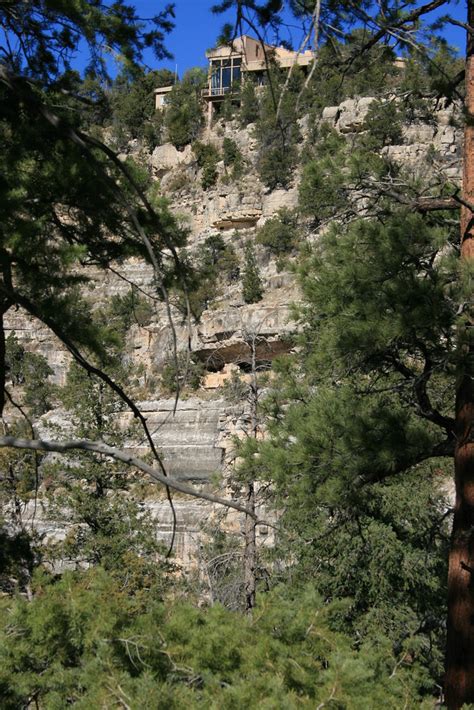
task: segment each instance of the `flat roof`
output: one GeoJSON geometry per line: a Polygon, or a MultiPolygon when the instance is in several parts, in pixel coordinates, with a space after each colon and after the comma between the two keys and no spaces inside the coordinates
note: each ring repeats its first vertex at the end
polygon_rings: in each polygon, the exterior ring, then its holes
{"type": "Polygon", "coordinates": [[[174,87],[174,85],[169,85],[171,86],[167,86],[154,89],[154,94],[162,94],[170,92],[174,87]]]}

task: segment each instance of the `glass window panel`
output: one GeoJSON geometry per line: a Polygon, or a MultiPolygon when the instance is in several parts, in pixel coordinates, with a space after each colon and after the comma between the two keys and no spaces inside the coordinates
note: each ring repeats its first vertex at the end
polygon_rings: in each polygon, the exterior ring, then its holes
{"type": "Polygon", "coordinates": [[[229,68],[223,68],[222,73],[222,87],[230,87],[231,85],[231,69],[229,68]]]}
{"type": "Polygon", "coordinates": [[[220,70],[216,70],[212,73],[211,80],[211,87],[214,89],[219,87],[220,85],[220,70]]]}
{"type": "Polygon", "coordinates": [[[241,58],[234,58],[233,61],[233,65],[236,66],[240,66],[241,64],[241,58]]]}
{"type": "Polygon", "coordinates": [[[240,67],[236,67],[234,66],[232,73],[232,82],[234,83],[240,81],[241,73],[240,67]]]}

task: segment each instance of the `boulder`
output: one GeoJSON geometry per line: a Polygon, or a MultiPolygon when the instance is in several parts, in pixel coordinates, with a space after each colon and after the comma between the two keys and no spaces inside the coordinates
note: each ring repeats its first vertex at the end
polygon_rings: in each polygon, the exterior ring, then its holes
{"type": "Polygon", "coordinates": [[[151,157],[151,164],[153,169],[158,173],[166,172],[180,165],[188,165],[194,160],[191,145],[187,145],[183,151],[178,151],[171,143],[167,143],[155,148],[151,157]]]}
{"type": "Polygon", "coordinates": [[[340,112],[339,106],[332,106],[323,108],[322,117],[322,121],[329,123],[335,124],[337,122],[340,112]]]}
{"type": "Polygon", "coordinates": [[[342,133],[349,133],[358,132],[363,129],[366,117],[368,113],[370,105],[376,100],[372,97],[364,97],[358,100],[354,99],[348,99],[340,104],[339,108],[340,113],[337,125],[338,130],[342,133]]]}

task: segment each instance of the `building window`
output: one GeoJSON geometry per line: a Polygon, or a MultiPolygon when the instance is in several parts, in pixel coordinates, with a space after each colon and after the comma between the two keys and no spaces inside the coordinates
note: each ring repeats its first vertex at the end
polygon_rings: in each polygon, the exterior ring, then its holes
{"type": "Polygon", "coordinates": [[[230,92],[233,85],[239,82],[241,77],[241,57],[231,57],[224,59],[215,59],[210,61],[211,75],[211,79],[210,83],[211,95],[218,96],[230,92]]]}

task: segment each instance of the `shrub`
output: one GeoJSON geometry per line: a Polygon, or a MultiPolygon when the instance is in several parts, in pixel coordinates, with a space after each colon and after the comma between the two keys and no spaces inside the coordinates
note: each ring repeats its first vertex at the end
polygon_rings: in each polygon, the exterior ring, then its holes
{"type": "Polygon", "coordinates": [[[296,152],[294,146],[286,144],[280,139],[276,139],[277,143],[267,150],[262,151],[258,163],[258,170],[261,181],[271,190],[281,187],[285,189],[290,186],[294,166],[296,158],[296,152]]]}
{"type": "Polygon", "coordinates": [[[34,580],[32,602],[20,596],[0,600],[0,690],[5,710],[31,706],[31,697],[38,708],[90,707],[176,708],[318,708],[431,708],[435,701],[420,692],[420,670],[404,648],[396,657],[383,637],[371,643],[354,643],[350,637],[334,630],[335,605],[323,601],[309,585],[288,591],[281,587],[262,597],[255,614],[246,616],[226,610],[219,603],[210,608],[197,608],[177,597],[163,603],[165,584],[157,581],[151,586],[145,575],[134,575],[142,586],[142,593],[118,585],[112,575],[99,567],[64,574],[59,580],[39,574],[34,580]]]}
{"type": "Polygon", "coordinates": [[[109,306],[109,313],[111,320],[111,324],[121,335],[126,333],[134,323],[142,327],[149,325],[153,313],[153,309],[149,302],[138,293],[136,288],[132,288],[124,295],[116,295],[112,296],[109,306]]]}
{"type": "Polygon", "coordinates": [[[240,271],[238,258],[232,245],[226,245],[221,235],[212,235],[204,240],[200,257],[200,269],[214,285],[217,278],[223,274],[228,282],[235,281],[239,276],[240,271]]]}
{"type": "Polygon", "coordinates": [[[280,186],[286,189],[291,183],[293,169],[296,163],[297,155],[296,146],[300,139],[300,134],[297,121],[298,116],[295,111],[296,98],[299,94],[303,79],[301,72],[295,70],[287,91],[283,89],[283,76],[277,67],[272,67],[271,72],[272,89],[267,87],[262,97],[259,116],[255,123],[254,133],[259,145],[259,153],[257,165],[261,181],[271,190],[280,186]],[[278,100],[284,90],[280,106],[277,112],[278,100]]]}
{"type": "Polygon", "coordinates": [[[166,191],[174,193],[174,192],[178,192],[184,188],[189,182],[189,178],[185,170],[175,170],[166,186],[166,191]]]}
{"type": "Polygon", "coordinates": [[[177,149],[181,149],[196,139],[202,126],[203,118],[200,102],[200,92],[207,80],[207,74],[200,68],[194,68],[185,73],[182,81],[174,87],[167,97],[167,107],[164,120],[169,139],[177,149]]]}
{"type": "Polygon", "coordinates": [[[403,113],[398,105],[394,102],[388,102],[374,101],[370,106],[365,120],[364,127],[367,133],[364,137],[364,143],[366,148],[373,150],[378,150],[387,145],[394,145],[402,143],[402,129],[403,113]]]}
{"type": "Polygon", "coordinates": [[[223,160],[226,167],[233,165],[238,157],[240,153],[239,149],[235,141],[227,137],[225,137],[223,141],[223,160]]]}
{"type": "Polygon", "coordinates": [[[161,142],[163,127],[163,118],[161,112],[155,111],[154,94],[154,89],[174,83],[174,75],[170,70],[164,70],[145,72],[132,76],[122,72],[115,80],[111,90],[112,126],[116,141],[122,145],[131,138],[137,138],[145,141],[149,148],[152,149],[161,142]]]}
{"type": "Polygon", "coordinates": [[[240,105],[239,120],[242,127],[246,126],[250,123],[254,123],[257,119],[259,115],[259,105],[253,81],[247,80],[242,84],[240,95],[240,105]]]}
{"type": "MultiPolygon", "coordinates": [[[[240,274],[239,262],[235,251],[231,245],[226,245],[220,235],[209,236],[194,255],[194,267],[187,280],[188,290],[188,299],[192,315],[197,321],[219,292],[219,283],[223,278],[228,282],[232,282],[238,279],[240,274]]],[[[182,314],[187,317],[187,304],[183,296],[178,294],[178,299],[175,304],[182,314]]]]}
{"type": "Polygon", "coordinates": [[[269,220],[257,231],[256,242],[266,247],[274,254],[279,255],[289,252],[295,247],[298,238],[297,221],[295,212],[286,208],[281,208],[274,217],[269,220]]]}
{"type": "Polygon", "coordinates": [[[217,164],[220,158],[219,152],[212,144],[196,141],[193,145],[193,151],[196,156],[198,165],[202,170],[201,185],[205,190],[212,186],[216,183],[218,175],[217,170],[217,164]]]}
{"type": "Polygon", "coordinates": [[[243,168],[243,156],[238,146],[235,141],[225,136],[223,143],[223,160],[226,168],[231,167],[232,171],[231,178],[235,180],[242,176],[243,168]]]}
{"type": "Polygon", "coordinates": [[[244,268],[242,283],[242,295],[245,302],[249,304],[258,302],[263,298],[263,286],[255,255],[255,251],[251,242],[247,242],[245,247],[244,268]]]}
{"type": "Polygon", "coordinates": [[[6,340],[5,347],[5,362],[6,376],[13,386],[23,386],[23,398],[22,403],[33,417],[38,417],[51,409],[53,405],[53,399],[54,389],[48,378],[54,373],[46,359],[42,355],[27,351],[18,341],[15,332],[11,332],[6,340]]]}
{"type": "Polygon", "coordinates": [[[192,355],[187,353],[179,353],[176,359],[171,359],[165,364],[161,373],[161,378],[164,389],[171,393],[176,392],[177,388],[181,389],[185,387],[195,390],[199,389],[204,372],[204,366],[202,362],[192,357],[192,355]]]}

